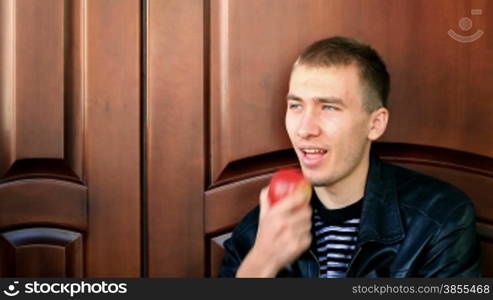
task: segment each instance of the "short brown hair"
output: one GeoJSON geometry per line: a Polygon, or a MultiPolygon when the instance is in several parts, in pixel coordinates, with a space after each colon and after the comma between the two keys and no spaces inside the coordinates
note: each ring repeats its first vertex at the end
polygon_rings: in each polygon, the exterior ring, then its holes
{"type": "Polygon", "coordinates": [[[345,66],[356,63],[360,71],[360,78],[364,86],[366,97],[363,104],[365,108],[369,113],[381,107],[387,107],[387,103],[390,87],[390,76],[383,61],[375,50],[369,46],[358,41],[347,37],[336,36],[318,41],[307,47],[298,58],[294,65],[303,65],[311,67],[320,67],[345,66]]]}

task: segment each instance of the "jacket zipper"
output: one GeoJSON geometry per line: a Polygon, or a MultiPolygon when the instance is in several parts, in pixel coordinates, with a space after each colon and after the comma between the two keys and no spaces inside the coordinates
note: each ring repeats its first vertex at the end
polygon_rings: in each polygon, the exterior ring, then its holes
{"type": "MultiPolygon", "coordinates": [[[[353,264],[353,263],[357,257],[360,252],[362,248],[363,244],[361,244],[358,248],[356,252],[348,266],[347,272],[346,273],[346,278],[348,273],[349,274],[350,271],[353,264]]],[[[312,250],[307,251],[309,252],[314,259],[317,264],[318,270],[318,278],[320,278],[320,263],[319,263],[317,258],[313,252],[312,250]]]]}
{"type": "Polygon", "coordinates": [[[348,266],[348,268],[346,274],[346,278],[347,276],[351,270],[351,268],[355,260],[360,252],[362,248],[362,244],[363,245],[362,243],[358,248],[356,252],[348,266]]]}

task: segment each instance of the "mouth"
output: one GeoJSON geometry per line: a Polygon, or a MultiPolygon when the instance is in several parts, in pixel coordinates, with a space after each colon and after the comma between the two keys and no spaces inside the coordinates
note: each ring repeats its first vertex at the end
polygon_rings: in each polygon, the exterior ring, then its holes
{"type": "Polygon", "coordinates": [[[305,166],[310,167],[314,167],[320,164],[327,154],[327,149],[316,147],[308,146],[306,147],[300,147],[299,150],[301,153],[300,159],[302,164],[305,166]]]}

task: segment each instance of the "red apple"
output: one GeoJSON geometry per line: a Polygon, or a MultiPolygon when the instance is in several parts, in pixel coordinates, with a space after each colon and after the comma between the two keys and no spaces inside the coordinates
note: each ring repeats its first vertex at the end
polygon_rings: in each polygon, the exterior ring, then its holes
{"type": "Polygon", "coordinates": [[[269,186],[269,190],[268,195],[271,205],[275,204],[280,200],[284,198],[291,193],[296,192],[305,193],[309,202],[312,190],[310,183],[303,177],[302,173],[299,169],[293,168],[287,168],[277,171],[272,177],[269,186]]]}

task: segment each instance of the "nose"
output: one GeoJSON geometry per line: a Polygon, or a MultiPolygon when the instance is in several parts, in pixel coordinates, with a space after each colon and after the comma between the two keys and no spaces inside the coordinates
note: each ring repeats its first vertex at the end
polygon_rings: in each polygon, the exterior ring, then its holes
{"type": "Polygon", "coordinates": [[[317,121],[317,117],[312,111],[308,110],[306,110],[303,114],[297,133],[300,138],[306,139],[312,137],[318,136],[320,133],[320,128],[317,121]]]}

